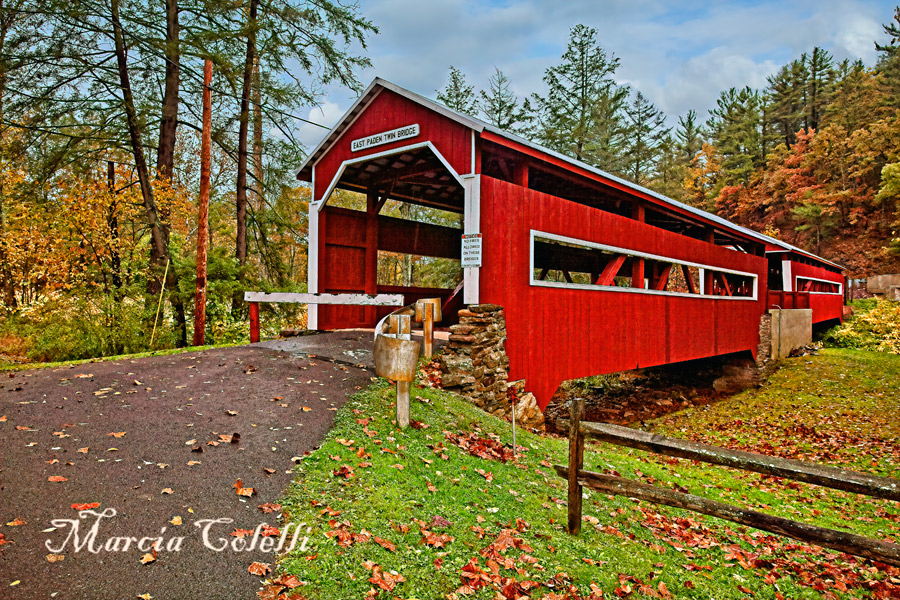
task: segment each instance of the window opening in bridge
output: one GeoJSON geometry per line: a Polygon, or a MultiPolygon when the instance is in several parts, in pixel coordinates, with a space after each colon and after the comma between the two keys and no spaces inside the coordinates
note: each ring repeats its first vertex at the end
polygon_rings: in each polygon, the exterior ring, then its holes
{"type": "Polygon", "coordinates": [[[755,274],[723,269],[596,243],[535,231],[531,231],[531,284],[537,286],[605,290],[681,296],[712,296],[735,299],[755,299],[757,294],[757,278],[755,274]],[[643,281],[633,281],[643,273],[643,281]]]}
{"type": "Polygon", "coordinates": [[[797,291],[804,292],[830,294],[842,294],[842,287],[839,283],[811,278],[797,277],[797,291]]]}

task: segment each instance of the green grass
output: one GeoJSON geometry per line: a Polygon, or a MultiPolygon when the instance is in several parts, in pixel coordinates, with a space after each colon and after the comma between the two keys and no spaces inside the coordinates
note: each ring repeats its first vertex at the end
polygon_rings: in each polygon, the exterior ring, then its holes
{"type": "MultiPolygon", "coordinates": [[[[516,529],[517,519],[527,522],[514,534],[532,549],[508,549],[501,556],[514,558],[516,570],[499,567],[499,580],[464,598],[492,599],[509,580],[538,582],[526,595],[536,598],[590,597],[592,583],[607,597],[622,595],[692,598],[761,598],[821,598],[827,588],[841,597],[865,597],[887,574],[853,558],[688,512],[594,493],[585,496],[583,532],[576,537],[566,534],[566,486],[549,465],[566,463],[567,440],[519,432],[518,441],[526,450],[516,462],[503,463],[473,456],[446,440],[445,432],[475,432],[511,443],[511,425],[487,415],[458,397],[432,389],[414,389],[411,416],[429,427],[402,431],[393,426],[393,389],[381,379],[354,397],[340,412],[323,446],[303,460],[282,503],[291,520],[311,525],[310,549],[283,556],[279,567],[308,583],[300,589],[307,598],[363,598],[374,587],[376,598],[446,598],[462,585],[461,570],[471,560],[490,573],[488,559],[481,554],[504,529],[516,529]],[[369,539],[343,548],[324,534],[339,524],[356,535],[364,530],[397,546],[392,552],[369,539]],[[406,578],[390,592],[378,590],[370,582],[372,563],[406,578]],[[455,539],[442,549],[425,545],[418,520],[428,524],[427,531],[449,534],[455,539]],[[349,480],[333,473],[344,465],[354,468],[349,480]],[[445,527],[429,526],[436,515],[453,524],[445,527]],[[483,539],[472,528],[484,528],[483,539]],[[478,470],[493,475],[490,482],[478,470]],[[848,592],[834,591],[845,584],[848,592]]],[[[896,414],[900,404],[896,383],[900,370],[900,357],[831,349],[817,356],[789,360],[763,389],[744,393],[721,403],[669,416],[652,425],[655,431],[753,450],[770,443],[776,452],[900,477],[896,414]],[[816,430],[785,429],[797,423],[816,430]]],[[[586,469],[610,472],[803,521],[877,537],[898,539],[897,507],[890,502],[743,473],[606,445],[589,445],[585,457],[586,469]]]]}

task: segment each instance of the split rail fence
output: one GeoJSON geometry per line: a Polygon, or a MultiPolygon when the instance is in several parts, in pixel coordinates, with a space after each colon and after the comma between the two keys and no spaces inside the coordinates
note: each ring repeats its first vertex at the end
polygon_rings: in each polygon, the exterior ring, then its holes
{"type": "Polygon", "coordinates": [[[558,420],[558,428],[569,432],[569,466],[555,465],[556,474],[568,480],[568,532],[573,535],[579,533],[582,519],[582,495],[584,486],[606,494],[629,497],[709,515],[772,533],[786,536],[894,566],[900,566],[900,545],[850,533],[807,524],[624,478],[583,470],[584,439],[588,436],[604,442],[670,456],[740,469],[900,502],[900,480],[871,475],[828,466],[711,446],[604,423],[584,422],[584,399],[574,399],[571,405],[570,420],[558,420]]]}

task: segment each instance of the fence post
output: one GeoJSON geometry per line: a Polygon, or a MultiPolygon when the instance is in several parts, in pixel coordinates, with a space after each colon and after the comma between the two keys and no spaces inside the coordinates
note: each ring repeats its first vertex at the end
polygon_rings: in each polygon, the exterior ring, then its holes
{"type": "Polygon", "coordinates": [[[250,343],[256,343],[260,341],[259,306],[257,302],[250,302],[249,305],[250,329],[250,343]]]}
{"type": "Polygon", "coordinates": [[[572,399],[570,410],[569,448],[568,479],[568,532],[574,535],[580,532],[582,512],[582,487],[578,482],[578,473],[583,466],[584,437],[580,430],[580,422],[584,416],[584,408],[585,400],[581,398],[572,399]]]}

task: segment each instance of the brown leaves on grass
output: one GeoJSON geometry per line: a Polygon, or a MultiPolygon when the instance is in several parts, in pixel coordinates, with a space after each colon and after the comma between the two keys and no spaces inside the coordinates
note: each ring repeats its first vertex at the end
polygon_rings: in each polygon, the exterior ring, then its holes
{"type": "Polygon", "coordinates": [[[333,471],[333,475],[336,477],[342,477],[346,479],[350,479],[354,477],[353,472],[354,469],[351,467],[346,465],[342,465],[339,469],[333,471]]]}
{"type": "Polygon", "coordinates": [[[513,453],[511,448],[507,448],[497,439],[480,437],[477,433],[471,432],[467,434],[460,434],[447,431],[444,431],[445,438],[471,455],[485,459],[492,460],[498,460],[504,463],[514,458],[513,453]]]}
{"type": "Polygon", "coordinates": [[[389,592],[393,591],[398,584],[406,581],[404,577],[395,571],[385,573],[381,567],[371,561],[366,561],[363,566],[372,571],[372,576],[367,580],[371,583],[377,586],[382,590],[389,592]]]}

